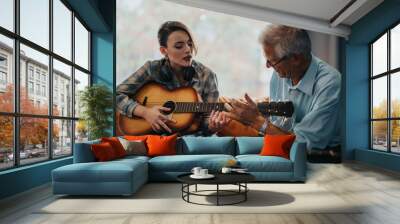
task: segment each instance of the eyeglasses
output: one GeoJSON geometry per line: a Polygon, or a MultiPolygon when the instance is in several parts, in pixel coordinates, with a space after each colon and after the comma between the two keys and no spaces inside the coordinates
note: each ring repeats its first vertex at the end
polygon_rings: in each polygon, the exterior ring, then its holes
{"type": "Polygon", "coordinates": [[[280,63],[288,58],[286,54],[285,56],[284,56],[277,61],[278,62],[272,63],[267,58],[266,63],[267,68],[271,67],[275,68],[274,67],[280,63]]]}

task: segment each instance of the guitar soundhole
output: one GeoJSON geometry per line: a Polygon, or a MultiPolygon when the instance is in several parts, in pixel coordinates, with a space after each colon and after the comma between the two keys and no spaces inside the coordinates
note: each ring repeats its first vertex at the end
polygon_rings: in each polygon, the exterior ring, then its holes
{"type": "Polygon", "coordinates": [[[171,109],[169,110],[171,111],[163,112],[163,113],[167,115],[170,114],[175,111],[176,105],[173,101],[168,101],[164,103],[163,106],[164,107],[171,109]]]}

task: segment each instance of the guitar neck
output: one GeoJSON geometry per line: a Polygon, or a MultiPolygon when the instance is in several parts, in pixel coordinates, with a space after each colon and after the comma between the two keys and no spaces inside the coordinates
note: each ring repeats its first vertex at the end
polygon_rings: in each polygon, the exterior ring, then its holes
{"type": "Polygon", "coordinates": [[[257,104],[258,110],[263,114],[267,116],[278,116],[291,117],[294,112],[294,107],[292,102],[290,101],[281,101],[277,102],[262,102],[257,104]]]}
{"type": "Polygon", "coordinates": [[[180,113],[202,113],[211,112],[212,110],[217,111],[222,111],[226,108],[224,108],[224,103],[211,103],[191,102],[176,102],[176,105],[175,112],[180,113]]]}
{"type": "MultiPolygon", "coordinates": [[[[225,110],[225,103],[213,103],[191,102],[175,102],[173,111],[177,113],[205,113],[213,111],[221,111],[225,110]]],[[[259,111],[263,114],[267,116],[283,116],[288,117],[292,116],[294,110],[293,103],[289,101],[284,101],[282,102],[265,102],[257,103],[257,107],[259,111]]]]}

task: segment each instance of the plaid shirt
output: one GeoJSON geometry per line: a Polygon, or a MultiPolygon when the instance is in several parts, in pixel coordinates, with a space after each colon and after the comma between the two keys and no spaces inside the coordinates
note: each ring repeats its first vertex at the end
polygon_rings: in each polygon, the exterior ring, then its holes
{"type": "MultiPolygon", "coordinates": [[[[217,102],[219,96],[217,80],[216,74],[202,64],[193,60],[192,66],[187,69],[185,73],[185,78],[186,82],[183,86],[171,70],[168,62],[165,58],[160,60],[148,61],[139,69],[124,81],[118,85],[116,98],[118,110],[124,115],[132,118],[134,110],[138,104],[138,103],[132,99],[140,88],[147,83],[154,82],[161,84],[171,90],[185,86],[190,86],[194,88],[201,97],[204,102],[217,102]]],[[[202,116],[200,128],[201,133],[197,134],[207,135],[211,134],[208,129],[208,113],[202,116]]]]}

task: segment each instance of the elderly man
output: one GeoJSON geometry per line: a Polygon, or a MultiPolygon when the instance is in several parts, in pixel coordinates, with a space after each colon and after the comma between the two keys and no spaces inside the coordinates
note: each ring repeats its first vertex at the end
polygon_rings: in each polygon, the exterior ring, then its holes
{"type": "Polygon", "coordinates": [[[253,101],[246,93],[245,100],[233,101],[233,109],[228,115],[250,125],[263,134],[282,134],[295,133],[297,141],[306,142],[308,151],[308,157],[311,162],[341,162],[340,150],[339,115],[341,80],[341,74],[322,60],[312,55],[310,38],[305,30],[279,25],[271,25],[265,29],[260,38],[266,60],[266,67],[274,69],[270,84],[270,101],[293,101],[295,111],[292,117],[288,119],[280,117],[262,117],[253,101]]]}

